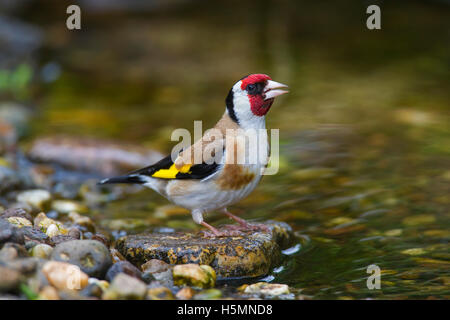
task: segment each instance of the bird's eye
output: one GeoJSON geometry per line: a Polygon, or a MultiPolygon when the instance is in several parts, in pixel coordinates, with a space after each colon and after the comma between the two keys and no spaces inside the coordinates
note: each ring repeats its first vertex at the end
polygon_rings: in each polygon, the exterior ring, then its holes
{"type": "Polygon", "coordinates": [[[257,86],[254,84],[251,84],[247,85],[246,89],[249,94],[255,94],[256,92],[257,86]]]}

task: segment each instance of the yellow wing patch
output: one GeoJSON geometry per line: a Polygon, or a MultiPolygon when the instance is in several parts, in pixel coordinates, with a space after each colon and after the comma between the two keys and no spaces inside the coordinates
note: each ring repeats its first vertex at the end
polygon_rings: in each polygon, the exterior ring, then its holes
{"type": "Polygon", "coordinates": [[[180,169],[176,169],[175,164],[174,164],[168,169],[161,169],[155,172],[152,176],[153,177],[158,178],[171,179],[175,179],[177,174],[180,173],[190,173],[189,170],[191,167],[190,163],[187,165],[183,165],[180,169]]]}

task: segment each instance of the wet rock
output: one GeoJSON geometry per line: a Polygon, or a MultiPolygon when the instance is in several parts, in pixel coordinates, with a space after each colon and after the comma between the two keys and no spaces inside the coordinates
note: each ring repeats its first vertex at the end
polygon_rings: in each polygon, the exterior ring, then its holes
{"type": "Polygon", "coordinates": [[[37,268],[39,263],[39,259],[33,257],[29,257],[27,258],[19,258],[9,262],[5,263],[5,266],[18,272],[22,274],[31,274],[35,272],[37,268]]]}
{"type": "Polygon", "coordinates": [[[163,287],[150,288],[148,289],[147,294],[147,299],[152,300],[172,300],[175,298],[173,294],[169,288],[162,286],[163,287]]]}
{"type": "Polygon", "coordinates": [[[109,247],[111,245],[110,241],[107,236],[104,235],[100,233],[95,233],[97,234],[92,235],[91,239],[94,240],[98,241],[102,243],[107,247],[109,247]]]}
{"type": "Polygon", "coordinates": [[[21,230],[23,234],[25,241],[33,241],[39,243],[45,243],[49,242],[49,238],[48,235],[41,231],[40,229],[32,227],[22,227],[21,230]]]}
{"type": "Polygon", "coordinates": [[[31,227],[32,225],[31,221],[28,220],[24,218],[20,217],[11,217],[7,218],[7,221],[12,224],[18,227],[19,228],[25,227],[26,226],[31,227]]]}
{"type": "Polygon", "coordinates": [[[112,265],[107,272],[105,278],[107,281],[112,282],[115,277],[116,276],[120,273],[124,273],[128,275],[138,279],[141,280],[141,271],[129,262],[127,261],[121,261],[112,265]]]}
{"type": "Polygon", "coordinates": [[[18,228],[6,221],[2,219],[0,219],[0,245],[3,243],[10,242],[22,244],[24,243],[24,236],[21,229],[18,228]]]}
{"type": "Polygon", "coordinates": [[[31,254],[33,257],[45,259],[49,259],[53,251],[53,248],[50,246],[46,244],[39,244],[35,246],[34,246],[31,251],[31,254]]]}
{"type": "Polygon", "coordinates": [[[33,220],[31,216],[25,209],[21,208],[10,208],[0,213],[0,218],[6,219],[10,217],[20,217],[26,219],[30,221],[34,221],[33,220]]]}
{"type": "Polygon", "coordinates": [[[15,190],[21,187],[24,183],[21,178],[16,171],[6,166],[2,165],[0,165],[0,194],[11,191],[11,190],[15,190]]]}
{"type": "Polygon", "coordinates": [[[69,241],[77,240],[79,240],[69,235],[63,235],[59,234],[59,235],[54,236],[50,238],[50,243],[55,246],[61,243],[69,241]]]}
{"type": "Polygon", "coordinates": [[[95,297],[100,299],[103,293],[103,289],[96,283],[89,283],[80,293],[81,296],[86,297],[95,297]]]}
{"type": "Polygon", "coordinates": [[[294,238],[291,228],[287,224],[280,222],[266,222],[269,231],[258,231],[246,232],[239,236],[211,238],[204,237],[203,232],[191,233],[155,233],[125,236],[117,240],[116,247],[126,259],[136,265],[140,265],[152,259],[159,259],[171,264],[183,264],[192,263],[209,265],[214,268],[219,278],[236,277],[255,277],[267,274],[273,266],[279,262],[281,257],[281,249],[288,248],[293,244],[294,238]]]}
{"type": "Polygon", "coordinates": [[[193,299],[198,300],[207,300],[218,299],[222,297],[222,292],[218,289],[208,289],[206,290],[200,291],[200,292],[194,295],[193,299]]]}
{"type": "Polygon", "coordinates": [[[163,272],[168,270],[172,267],[170,265],[165,262],[161,260],[156,259],[152,259],[143,264],[141,266],[142,271],[146,272],[155,273],[163,272]]]}
{"type": "Polygon", "coordinates": [[[0,251],[0,262],[3,261],[10,261],[16,259],[18,256],[18,251],[13,247],[8,247],[4,246],[0,251]]]}
{"type": "Polygon", "coordinates": [[[216,275],[214,269],[207,265],[187,264],[182,265],[176,265],[173,269],[173,274],[174,284],[178,286],[186,285],[193,286],[199,288],[209,288],[214,287],[216,279],[216,275]]]}
{"type": "Polygon", "coordinates": [[[49,208],[51,199],[51,195],[49,191],[42,189],[37,189],[33,190],[30,190],[24,191],[18,194],[16,199],[18,202],[22,202],[30,205],[34,208],[40,210],[46,210],[49,208]]]}
{"type": "Polygon", "coordinates": [[[114,279],[109,287],[103,295],[102,298],[106,300],[125,299],[135,299],[139,300],[145,298],[147,291],[145,283],[135,278],[130,276],[123,273],[119,273],[114,279]]]}
{"type": "Polygon", "coordinates": [[[177,299],[184,300],[188,300],[192,299],[192,298],[195,294],[195,290],[194,290],[190,287],[184,287],[177,292],[176,297],[177,299]]]}
{"type": "Polygon", "coordinates": [[[39,299],[44,300],[60,300],[57,289],[51,286],[45,286],[39,293],[39,299]]]}
{"type": "Polygon", "coordinates": [[[282,284],[278,284],[262,282],[257,283],[246,286],[244,286],[243,291],[244,293],[261,294],[259,295],[277,296],[286,294],[290,294],[288,285],[282,284]]]}
{"type": "Polygon", "coordinates": [[[82,216],[76,212],[72,211],[73,212],[70,212],[68,216],[71,221],[76,224],[84,227],[91,232],[95,232],[95,226],[93,222],[89,217],[83,216],[82,216]]]}
{"type": "Polygon", "coordinates": [[[118,250],[114,248],[111,248],[110,250],[110,254],[114,264],[115,263],[122,261],[126,261],[126,260],[118,250]]]}
{"type": "Polygon", "coordinates": [[[0,292],[7,292],[16,288],[17,288],[20,282],[20,273],[12,269],[6,267],[0,266],[0,292]]]}
{"type": "Polygon", "coordinates": [[[67,234],[68,230],[59,222],[53,219],[48,218],[45,213],[42,212],[38,214],[34,220],[34,226],[47,234],[47,236],[52,237],[63,234],[67,234]]]}
{"type": "Polygon", "coordinates": [[[161,159],[162,155],[158,152],[127,144],[119,144],[114,142],[96,139],[73,137],[49,137],[35,140],[29,154],[33,159],[45,162],[57,163],[71,169],[93,172],[108,176],[132,170],[144,166],[161,159]],[[72,155],[67,158],[67,154],[72,155]]]}
{"type": "Polygon", "coordinates": [[[102,279],[110,266],[111,266],[112,262],[108,249],[103,244],[98,241],[92,240],[74,240],[61,243],[56,246],[51,256],[52,260],[67,262],[79,266],[83,272],[92,277],[102,279]]]}
{"type": "Polygon", "coordinates": [[[72,237],[75,240],[77,240],[81,238],[81,231],[77,228],[73,227],[68,230],[68,236],[72,237]]]}
{"type": "Polygon", "coordinates": [[[50,261],[45,263],[42,269],[43,274],[45,275],[49,283],[55,287],[61,290],[80,290],[87,286],[88,282],[88,277],[85,273],[81,271],[79,267],[75,265],[63,262],[54,261],[50,261]]]}

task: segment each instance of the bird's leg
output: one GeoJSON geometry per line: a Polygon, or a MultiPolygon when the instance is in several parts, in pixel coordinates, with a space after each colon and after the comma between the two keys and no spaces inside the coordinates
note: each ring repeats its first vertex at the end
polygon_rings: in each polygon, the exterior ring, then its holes
{"type": "Polygon", "coordinates": [[[256,225],[248,223],[247,221],[231,213],[226,208],[223,209],[224,214],[228,216],[229,218],[234,220],[239,224],[242,229],[247,230],[262,230],[268,232],[270,232],[270,228],[263,224],[256,224],[256,225]]]}
{"type": "Polygon", "coordinates": [[[217,237],[224,236],[225,234],[217,229],[211,225],[203,221],[200,224],[205,227],[209,229],[213,234],[213,235],[217,237]]]}
{"type": "Polygon", "coordinates": [[[228,216],[231,219],[236,221],[239,225],[245,229],[251,229],[252,227],[248,222],[241,218],[231,213],[226,209],[228,208],[224,208],[223,210],[224,214],[228,216]]]}

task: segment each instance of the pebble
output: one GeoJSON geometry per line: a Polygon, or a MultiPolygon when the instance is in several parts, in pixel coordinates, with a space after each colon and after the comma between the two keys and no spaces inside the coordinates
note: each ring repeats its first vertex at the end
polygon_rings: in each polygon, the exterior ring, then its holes
{"type": "Polygon", "coordinates": [[[152,259],[143,264],[141,266],[142,271],[146,272],[155,273],[167,271],[171,266],[165,262],[161,260],[156,259],[152,259]]]}
{"type": "Polygon", "coordinates": [[[126,260],[120,252],[116,249],[115,248],[111,248],[110,250],[110,254],[114,264],[120,261],[126,261],[126,260]]]}
{"type": "MultiPolygon", "coordinates": [[[[34,220],[34,226],[47,234],[47,230],[51,225],[55,225],[59,232],[57,234],[51,235],[54,236],[60,234],[67,234],[68,232],[61,223],[47,217],[45,213],[42,212],[38,214],[34,220]]],[[[54,232],[54,227],[52,227],[52,234],[56,232],[55,230],[54,232]]]]}
{"type": "Polygon", "coordinates": [[[6,267],[0,266],[0,292],[7,292],[16,288],[17,288],[20,282],[20,273],[15,270],[6,267]]]}
{"type": "Polygon", "coordinates": [[[161,287],[151,288],[147,290],[147,299],[154,300],[172,300],[175,298],[173,294],[169,288],[163,286],[161,287]]]}
{"type": "Polygon", "coordinates": [[[68,262],[69,263],[79,266],[83,272],[87,273],[89,276],[102,279],[111,265],[113,264],[108,249],[101,242],[94,240],[71,240],[59,244],[55,247],[51,256],[52,260],[68,262]]]}
{"type": "Polygon", "coordinates": [[[177,292],[176,297],[177,299],[184,300],[190,300],[195,294],[195,290],[194,290],[190,287],[184,287],[177,292]]]}
{"type": "Polygon", "coordinates": [[[32,221],[32,217],[31,216],[25,209],[21,208],[11,208],[4,211],[0,214],[0,218],[7,219],[5,218],[14,217],[19,217],[24,218],[30,221],[32,221]]]}
{"type": "Polygon", "coordinates": [[[30,190],[24,191],[18,194],[16,199],[18,202],[22,202],[31,205],[33,208],[41,210],[45,210],[49,208],[51,200],[51,195],[49,191],[42,189],[37,189],[33,190],[30,190]]]}
{"type": "Polygon", "coordinates": [[[121,261],[112,265],[107,272],[105,278],[107,281],[112,282],[115,277],[120,273],[124,273],[137,279],[141,280],[141,271],[136,267],[129,262],[127,261],[121,261]]]}
{"type": "Polygon", "coordinates": [[[264,295],[277,296],[290,293],[288,285],[282,284],[278,284],[262,282],[257,283],[246,286],[245,287],[244,292],[247,293],[254,293],[264,295]]]}
{"type": "Polygon", "coordinates": [[[135,278],[123,273],[119,273],[114,279],[111,283],[109,287],[101,297],[106,300],[127,299],[139,300],[144,299],[147,293],[147,288],[145,283],[135,278]]]}
{"type": "Polygon", "coordinates": [[[71,221],[76,224],[84,227],[91,232],[95,232],[95,227],[93,222],[89,217],[83,216],[79,214],[77,212],[71,211],[68,216],[71,221]]]}
{"type": "Polygon", "coordinates": [[[31,254],[33,257],[45,259],[49,259],[53,251],[53,249],[50,245],[44,244],[38,244],[31,249],[31,254]]]}
{"type": "Polygon", "coordinates": [[[21,230],[23,234],[25,241],[32,241],[40,243],[45,243],[49,241],[49,239],[48,235],[43,232],[39,229],[34,227],[22,227],[21,230]]]}
{"type": "Polygon", "coordinates": [[[39,293],[39,299],[46,300],[60,300],[57,289],[51,286],[45,286],[39,293]]]}
{"type": "Polygon", "coordinates": [[[44,264],[42,271],[51,285],[61,290],[80,290],[86,287],[88,283],[88,275],[80,270],[78,266],[68,263],[56,261],[49,261],[44,264]]]}
{"type": "Polygon", "coordinates": [[[193,299],[196,300],[205,300],[218,299],[222,297],[222,292],[218,289],[208,289],[206,290],[200,291],[200,292],[194,295],[193,299]]]}
{"type": "Polygon", "coordinates": [[[187,264],[177,265],[173,268],[173,274],[174,284],[178,286],[187,285],[200,288],[212,288],[215,284],[216,278],[216,274],[213,268],[207,265],[187,264]]]}
{"type": "Polygon", "coordinates": [[[24,226],[32,227],[32,223],[28,219],[21,217],[8,217],[7,220],[10,223],[18,227],[19,228],[26,227],[24,226]]]}
{"type": "Polygon", "coordinates": [[[0,244],[8,242],[10,242],[22,244],[24,243],[24,236],[22,230],[11,224],[7,221],[2,219],[0,219],[0,244]]]}

